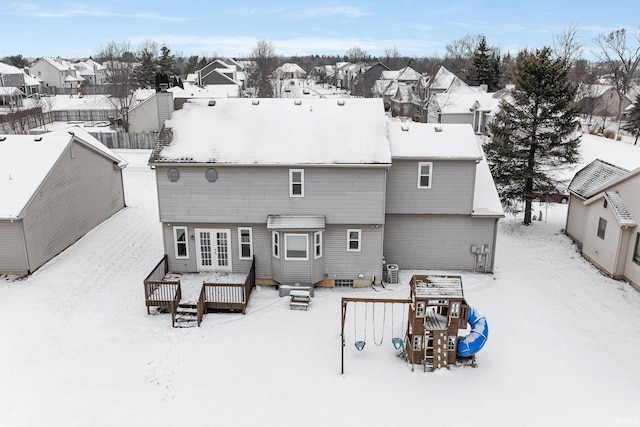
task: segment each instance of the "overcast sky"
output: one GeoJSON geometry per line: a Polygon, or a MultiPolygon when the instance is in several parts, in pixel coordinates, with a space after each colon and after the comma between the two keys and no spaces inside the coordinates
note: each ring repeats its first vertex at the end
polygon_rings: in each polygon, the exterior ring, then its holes
{"type": "Polygon", "coordinates": [[[0,44],[0,56],[20,54],[26,57],[57,56],[72,58],[94,55],[110,41],[129,41],[134,49],[140,41],[151,39],[168,46],[175,53],[187,55],[217,55],[235,57],[249,54],[258,39],[270,39],[279,55],[342,54],[356,45],[372,55],[383,55],[385,48],[396,48],[401,54],[409,56],[444,56],[446,45],[466,35],[484,34],[489,44],[514,53],[526,47],[535,48],[553,44],[553,37],[572,25],[577,27],[579,41],[585,46],[583,56],[590,59],[595,48],[592,42],[594,36],[621,28],[634,29],[640,25],[638,0],[593,1],[555,0],[506,1],[502,0],[452,0],[439,2],[424,0],[364,1],[352,0],[324,1],[283,0],[278,2],[261,0],[207,1],[174,1],[96,0],[91,2],[77,1],[35,0],[22,2],[3,0],[0,6],[0,27],[3,35],[0,44]]]}

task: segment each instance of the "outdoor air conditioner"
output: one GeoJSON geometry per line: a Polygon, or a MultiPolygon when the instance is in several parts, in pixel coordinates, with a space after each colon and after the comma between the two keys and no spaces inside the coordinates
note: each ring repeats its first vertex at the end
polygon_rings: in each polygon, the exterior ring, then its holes
{"type": "Polygon", "coordinates": [[[399,282],[399,266],[396,264],[388,264],[386,268],[387,270],[387,275],[386,279],[387,283],[392,284],[398,284],[399,282]]]}

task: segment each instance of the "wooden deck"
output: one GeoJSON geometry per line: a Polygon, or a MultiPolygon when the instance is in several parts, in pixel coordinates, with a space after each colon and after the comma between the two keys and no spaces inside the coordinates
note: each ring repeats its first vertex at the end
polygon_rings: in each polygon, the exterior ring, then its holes
{"type": "Polygon", "coordinates": [[[178,304],[191,304],[197,308],[197,321],[199,326],[205,313],[212,311],[239,311],[245,314],[251,292],[255,286],[255,258],[248,273],[203,272],[195,273],[174,273],[168,271],[167,256],[163,258],[145,280],[145,298],[148,314],[150,306],[167,307],[172,311],[172,322],[175,327],[175,312],[178,304]]]}

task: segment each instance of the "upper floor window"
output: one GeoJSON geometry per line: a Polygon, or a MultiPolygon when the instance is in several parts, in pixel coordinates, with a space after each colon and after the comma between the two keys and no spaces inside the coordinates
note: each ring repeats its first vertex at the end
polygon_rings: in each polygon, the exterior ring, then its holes
{"type": "Polygon", "coordinates": [[[347,251],[361,251],[361,229],[347,229],[347,251]]]}
{"type": "Polygon", "coordinates": [[[418,188],[430,189],[432,180],[432,170],[433,166],[432,162],[419,162],[418,167],[418,188]]]}
{"type": "Polygon", "coordinates": [[[187,227],[179,226],[173,227],[174,240],[175,258],[178,259],[186,259],[189,257],[188,250],[187,227]]]}
{"type": "Polygon", "coordinates": [[[304,169],[289,169],[289,183],[290,197],[304,197],[304,169]]]}
{"type": "Polygon", "coordinates": [[[246,227],[244,228],[238,228],[239,254],[239,259],[251,259],[253,255],[252,250],[252,227],[246,227]]]}
{"type": "Polygon", "coordinates": [[[607,222],[605,219],[601,218],[600,217],[599,221],[597,233],[597,236],[604,240],[605,236],[607,222]]]}

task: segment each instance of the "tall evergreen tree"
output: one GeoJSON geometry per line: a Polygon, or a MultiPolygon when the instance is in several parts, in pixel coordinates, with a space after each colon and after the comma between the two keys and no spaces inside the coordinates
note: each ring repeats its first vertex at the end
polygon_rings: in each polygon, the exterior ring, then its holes
{"type": "Polygon", "coordinates": [[[498,90],[498,85],[500,81],[500,56],[496,48],[489,48],[486,43],[486,39],[483,35],[479,41],[473,55],[471,64],[467,72],[467,79],[469,84],[476,85],[486,84],[489,92],[493,92],[498,90]]]}
{"type": "Polygon", "coordinates": [[[161,54],[157,61],[158,69],[159,73],[165,74],[171,77],[175,76],[177,73],[177,61],[175,55],[171,54],[171,49],[166,46],[162,46],[161,50],[161,54]]]}
{"type": "Polygon", "coordinates": [[[557,188],[556,173],[562,167],[576,162],[580,139],[576,132],[578,124],[578,110],[573,104],[577,88],[568,78],[567,62],[562,58],[553,59],[550,48],[546,47],[532,52],[526,51],[519,53],[514,70],[516,85],[511,98],[501,101],[501,111],[497,114],[495,122],[489,125],[493,138],[485,147],[486,155],[503,204],[507,211],[516,212],[520,202],[525,201],[524,224],[531,224],[532,202],[538,192],[551,191],[557,188]]]}
{"type": "Polygon", "coordinates": [[[155,75],[157,71],[157,66],[156,53],[150,49],[143,48],[138,53],[137,57],[138,63],[134,69],[132,75],[132,77],[138,88],[150,88],[155,86],[155,75]]]}
{"type": "Polygon", "coordinates": [[[628,132],[635,136],[634,146],[638,141],[640,134],[640,93],[636,97],[635,102],[629,113],[628,117],[624,126],[623,125],[623,129],[628,132]]]}

